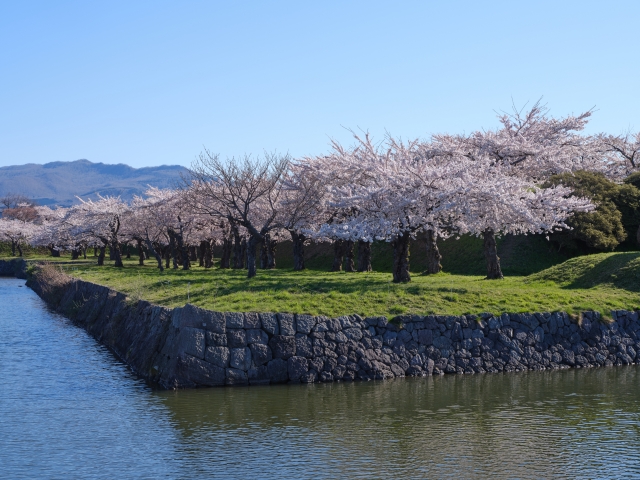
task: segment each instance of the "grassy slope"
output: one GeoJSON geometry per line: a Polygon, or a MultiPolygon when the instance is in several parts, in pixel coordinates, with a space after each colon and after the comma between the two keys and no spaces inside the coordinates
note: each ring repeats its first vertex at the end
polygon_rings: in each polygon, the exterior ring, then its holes
{"type": "MultiPolygon", "coordinates": [[[[431,277],[414,273],[412,283],[398,285],[390,282],[391,253],[387,244],[374,245],[373,263],[376,273],[332,273],[325,271],[331,260],[332,251],[329,245],[310,246],[307,251],[309,270],[302,272],[291,272],[290,247],[286,244],[279,246],[277,271],[258,271],[257,278],[247,280],[245,271],[194,268],[190,271],[170,270],[160,274],[150,261],[146,267],[138,267],[135,259],[125,261],[125,269],[116,269],[112,266],[96,267],[93,257],[62,266],[70,274],[123,291],[135,298],[143,298],[162,305],[175,306],[184,305],[187,301],[206,308],[225,311],[274,311],[319,314],[330,316],[355,313],[363,315],[436,314],[491,313],[564,310],[573,313],[588,310],[597,310],[606,313],[614,309],[640,308],[640,252],[608,253],[583,256],[568,260],[549,249],[549,244],[542,238],[507,238],[500,241],[499,250],[507,277],[501,281],[483,281],[484,265],[480,239],[465,237],[441,243],[445,272],[431,277]]],[[[412,270],[419,273],[424,267],[420,262],[424,245],[417,241],[412,247],[412,270]]],[[[69,262],[69,257],[63,256],[60,261],[69,262]]]]}

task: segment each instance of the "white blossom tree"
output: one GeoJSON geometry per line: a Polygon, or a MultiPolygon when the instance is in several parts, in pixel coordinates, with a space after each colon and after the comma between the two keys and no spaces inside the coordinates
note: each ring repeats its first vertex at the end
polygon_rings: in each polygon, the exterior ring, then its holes
{"type": "Polygon", "coordinates": [[[278,228],[277,218],[283,184],[283,178],[289,166],[290,160],[289,156],[269,155],[253,158],[247,155],[240,159],[231,159],[225,163],[219,156],[205,150],[193,164],[191,168],[191,177],[187,186],[191,206],[197,213],[209,215],[215,219],[228,221],[232,228],[245,228],[248,235],[246,246],[247,269],[249,278],[256,276],[256,249],[270,232],[278,228]]]}

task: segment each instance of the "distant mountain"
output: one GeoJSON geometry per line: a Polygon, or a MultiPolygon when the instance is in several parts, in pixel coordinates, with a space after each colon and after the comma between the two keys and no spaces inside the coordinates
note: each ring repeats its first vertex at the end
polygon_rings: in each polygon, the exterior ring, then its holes
{"type": "Polygon", "coordinates": [[[0,197],[10,193],[22,194],[42,205],[53,205],[68,206],[77,202],[76,195],[82,198],[96,198],[96,194],[118,196],[125,200],[129,200],[135,195],[141,195],[150,185],[161,188],[173,187],[181,179],[180,175],[189,172],[186,168],[176,165],[164,165],[156,167],[134,168],[124,164],[113,164],[93,163],[85,159],[68,162],[52,162],[41,165],[33,164],[0,167],[0,197]]]}

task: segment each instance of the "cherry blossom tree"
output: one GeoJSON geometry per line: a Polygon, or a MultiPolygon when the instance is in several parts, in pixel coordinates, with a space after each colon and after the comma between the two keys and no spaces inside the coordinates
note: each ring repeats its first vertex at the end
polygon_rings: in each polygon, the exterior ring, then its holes
{"type": "Polygon", "coordinates": [[[39,230],[39,226],[33,222],[25,221],[14,218],[8,218],[4,217],[0,217],[0,239],[4,239],[10,242],[12,251],[12,256],[16,256],[16,249],[21,258],[24,255],[22,247],[38,234],[39,230]]]}
{"type": "MultiPolygon", "coordinates": [[[[307,232],[325,221],[329,215],[326,206],[328,191],[323,181],[326,177],[317,173],[324,163],[322,158],[307,157],[291,163],[288,170],[283,178],[284,187],[281,192],[277,218],[276,222],[282,230],[286,230],[290,235],[293,246],[294,271],[305,270],[304,246],[309,239],[307,232]]],[[[273,253],[267,251],[267,260],[273,257],[273,253]]]]}
{"type": "Polygon", "coordinates": [[[598,150],[601,154],[606,156],[607,164],[611,166],[609,176],[616,180],[623,178],[640,169],[640,132],[634,133],[628,132],[625,134],[616,136],[605,134],[599,134],[594,137],[594,149],[598,150]]]}
{"type": "Polygon", "coordinates": [[[122,225],[121,220],[130,207],[118,197],[104,196],[98,195],[98,200],[84,200],[77,196],[80,204],[71,208],[70,215],[82,215],[82,232],[94,238],[101,242],[100,250],[100,254],[98,258],[98,265],[104,265],[105,251],[108,245],[115,261],[114,266],[122,268],[123,266],[120,248],[121,241],[123,240],[125,230],[120,231],[122,225]]]}
{"type": "Polygon", "coordinates": [[[334,142],[332,155],[328,156],[324,169],[340,180],[330,186],[331,194],[330,206],[343,213],[343,218],[336,217],[321,226],[318,232],[320,236],[339,238],[344,240],[370,243],[374,240],[383,240],[391,243],[394,251],[393,276],[394,282],[410,282],[409,263],[409,242],[420,230],[436,227],[439,212],[443,207],[447,192],[445,186],[450,173],[450,163],[434,161],[434,157],[424,155],[425,151],[417,140],[406,142],[388,137],[382,146],[374,145],[368,134],[361,138],[355,134],[357,146],[347,149],[334,142]]]}
{"type": "MultiPolygon", "coordinates": [[[[536,202],[525,195],[530,203],[515,202],[509,207],[509,198],[501,197],[497,185],[509,194],[520,196],[522,191],[541,192],[540,184],[551,175],[583,169],[607,169],[606,162],[594,151],[594,141],[579,134],[584,128],[591,114],[590,110],[578,116],[572,115],[557,119],[548,116],[548,109],[538,102],[527,112],[516,110],[512,113],[498,116],[503,127],[495,131],[478,131],[467,136],[435,135],[427,147],[435,155],[461,162],[470,162],[465,175],[466,188],[454,197],[458,207],[470,201],[481,202],[486,205],[487,214],[479,218],[477,208],[457,208],[455,221],[459,230],[483,236],[489,279],[503,278],[497,254],[495,235],[510,229],[509,222],[514,221],[520,233],[547,231],[531,212],[525,213],[536,202]],[[487,190],[483,196],[478,190],[479,186],[487,190]],[[530,223],[523,222],[521,218],[530,218],[530,223]],[[473,225],[476,230],[468,229],[468,225],[473,225]],[[467,214],[471,220],[460,217],[467,214]],[[475,221],[483,217],[484,222],[475,221]]],[[[555,205],[562,210],[561,198],[566,198],[567,192],[552,190],[544,194],[557,196],[557,203],[541,203],[549,206],[553,218],[557,213],[551,205],[555,205]]],[[[589,208],[587,200],[582,199],[574,206],[578,208],[589,208]]],[[[561,220],[550,228],[561,225],[566,216],[561,220]]]]}
{"type": "Polygon", "coordinates": [[[233,228],[243,227],[248,234],[246,253],[248,278],[256,276],[256,247],[265,240],[265,236],[278,227],[276,220],[283,183],[283,177],[288,168],[290,161],[289,156],[267,155],[255,158],[246,155],[241,159],[231,159],[225,163],[219,157],[206,149],[192,165],[188,188],[190,203],[195,212],[209,215],[218,221],[227,220],[233,228]]]}

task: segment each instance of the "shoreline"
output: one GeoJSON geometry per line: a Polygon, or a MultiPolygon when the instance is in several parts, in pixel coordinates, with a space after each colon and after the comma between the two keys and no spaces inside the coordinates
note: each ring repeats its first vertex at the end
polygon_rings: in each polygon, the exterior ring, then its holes
{"type": "MultiPolygon", "coordinates": [[[[409,376],[488,373],[625,365],[640,363],[640,323],[637,311],[613,311],[613,322],[603,322],[598,312],[584,312],[578,320],[564,312],[520,314],[448,316],[398,316],[390,321],[385,317],[342,316],[337,318],[284,313],[220,312],[205,310],[190,304],[172,309],[155,305],[143,300],[135,301],[112,289],[62,274],[45,275],[40,268],[26,283],[53,309],[69,318],[110,349],[139,376],[165,389],[231,385],[260,385],[272,383],[301,383],[372,380],[409,376]]],[[[0,275],[27,278],[25,260],[0,261],[0,275]]]]}

